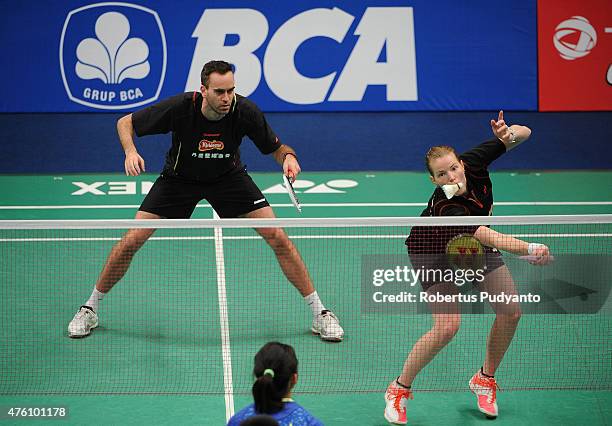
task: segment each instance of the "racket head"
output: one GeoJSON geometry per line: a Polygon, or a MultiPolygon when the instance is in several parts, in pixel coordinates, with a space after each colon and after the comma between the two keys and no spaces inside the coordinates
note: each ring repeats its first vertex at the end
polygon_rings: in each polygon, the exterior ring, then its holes
{"type": "Polygon", "coordinates": [[[447,242],[446,249],[447,258],[451,266],[457,269],[470,270],[484,269],[486,265],[486,254],[483,246],[472,234],[458,234],[447,242]]]}
{"type": "Polygon", "coordinates": [[[290,199],[295,207],[298,211],[299,212],[301,212],[301,206],[291,182],[287,176],[283,174],[283,183],[286,190],[288,194],[290,199]]]}

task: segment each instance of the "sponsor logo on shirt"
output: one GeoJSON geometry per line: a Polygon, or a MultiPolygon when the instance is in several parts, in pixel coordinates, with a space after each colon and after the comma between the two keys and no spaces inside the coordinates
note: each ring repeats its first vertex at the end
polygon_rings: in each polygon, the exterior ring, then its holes
{"type": "Polygon", "coordinates": [[[199,153],[193,152],[191,156],[193,157],[191,158],[210,159],[223,159],[230,158],[232,154],[228,153],[208,153],[210,152],[203,153],[199,153]]]}
{"type": "Polygon", "coordinates": [[[199,145],[198,149],[203,152],[213,150],[219,150],[219,151],[224,149],[224,144],[222,141],[214,140],[211,141],[204,139],[199,142],[199,145]]]}

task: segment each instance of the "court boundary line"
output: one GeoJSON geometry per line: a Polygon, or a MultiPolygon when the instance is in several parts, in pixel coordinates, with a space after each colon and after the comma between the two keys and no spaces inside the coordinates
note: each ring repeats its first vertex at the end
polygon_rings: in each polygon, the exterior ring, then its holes
{"type": "MultiPolygon", "coordinates": [[[[231,349],[229,329],[229,313],[227,299],[225,269],[223,237],[223,232],[221,227],[214,227],[215,258],[217,277],[217,286],[220,324],[221,344],[221,350],[223,370],[224,395],[226,418],[226,424],[234,414],[234,400],[233,379],[231,349]]],[[[213,219],[219,219],[218,214],[213,209],[213,219]]]]}

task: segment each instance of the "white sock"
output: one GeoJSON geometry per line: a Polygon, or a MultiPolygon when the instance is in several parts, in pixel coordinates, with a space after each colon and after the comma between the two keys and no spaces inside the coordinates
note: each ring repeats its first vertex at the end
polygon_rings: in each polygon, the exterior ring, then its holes
{"type": "Polygon", "coordinates": [[[90,297],[85,304],[85,306],[89,306],[90,307],[96,312],[98,311],[100,301],[103,299],[106,294],[99,291],[94,287],[94,289],[90,297]]]}
{"type": "Polygon", "coordinates": [[[322,303],[316,291],[314,291],[314,292],[304,298],[305,302],[308,304],[312,311],[313,315],[314,316],[318,315],[322,312],[320,311],[326,310],[326,309],[322,303]]]}

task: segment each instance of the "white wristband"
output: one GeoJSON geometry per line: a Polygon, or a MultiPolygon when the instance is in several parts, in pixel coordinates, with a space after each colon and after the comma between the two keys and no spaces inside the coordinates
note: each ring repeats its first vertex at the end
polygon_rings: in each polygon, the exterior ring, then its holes
{"type": "Polygon", "coordinates": [[[546,247],[545,246],[544,244],[536,243],[529,243],[528,246],[528,253],[529,255],[533,255],[535,250],[542,247],[546,247]]]}
{"type": "Polygon", "coordinates": [[[511,137],[510,143],[513,144],[517,142],[516,139],[514,131],[510,128],[512,127],[508,127],[511,137]]]}

